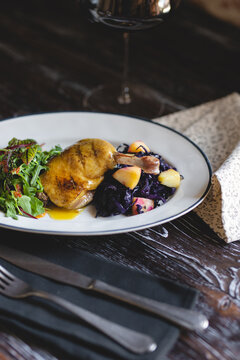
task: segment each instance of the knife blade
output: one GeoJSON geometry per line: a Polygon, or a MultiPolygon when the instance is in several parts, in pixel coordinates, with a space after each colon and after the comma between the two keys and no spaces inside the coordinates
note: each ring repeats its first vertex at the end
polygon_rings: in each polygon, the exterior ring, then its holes
{"type": "Polygon", "coordinates": [[[22,251],[8,247],[4,245],[0,244],[0,258],[1,258],[23,269],[37,274],[61,283],[69,285],[89,291],[94,291],[127,303],[158,316],[175,324],[176,325],[189,330],[205,330],[208,326],[208,319],[201,313],[188,309],[178,307],[165,303],[160,302],[125,290],[79,273],[59,265],[22,251]]]}

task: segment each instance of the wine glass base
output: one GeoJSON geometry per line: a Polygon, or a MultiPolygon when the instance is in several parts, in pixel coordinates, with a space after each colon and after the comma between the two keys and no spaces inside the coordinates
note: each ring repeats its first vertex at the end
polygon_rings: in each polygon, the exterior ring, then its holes
{"type": "Polygon", "coordinates": [[[157,92],[145,85],[133,83],[129,85],[130,93],[130,97],[129,101],[123,102],[121,96],[121,90],[119,86],[109,84],[111,85],[100,86],[94,89],[88,93],[83,100],[83,105],[87,110],[102,112],[115,113],[134,116],[138,116],[150,119],[162,115],[164,110],[164,106],[162,102],[161,97],[158,92],[157,92]]]}

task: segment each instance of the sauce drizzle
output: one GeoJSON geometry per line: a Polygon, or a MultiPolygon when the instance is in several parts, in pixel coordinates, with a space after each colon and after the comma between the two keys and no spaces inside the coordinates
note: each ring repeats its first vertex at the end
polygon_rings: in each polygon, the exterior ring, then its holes
{"type": "Polygon", "coordinates": [[[46,209],[46,211],[51,218],[55,220],[71,220],[78,216],[83,210],[84,209],[75,210],[77,209],[66,209],[58,207],[54,205],[52,205],[46,209]]]}

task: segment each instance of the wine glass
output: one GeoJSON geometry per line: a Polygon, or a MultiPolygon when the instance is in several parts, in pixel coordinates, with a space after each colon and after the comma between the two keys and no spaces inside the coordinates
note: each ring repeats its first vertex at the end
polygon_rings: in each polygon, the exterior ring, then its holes
{"type": "Polygon", "coordinates": [[[101,85],[87,93],[83,101],[84,107],[95,111],[116,112],[123,114],[139,116],[151,118],[161,115],[164,109],[160,94],[145,84],[133,83],[129,81],[129,42],[130,32],[148,29],[158,25],[172,14],[179,5],[180,0],[83,0],[86,7],[93,21],[103,24],[111,28],[123,31],[124,51],[124,56],[122,78],[122,84],[107,84],[101,85]]]}

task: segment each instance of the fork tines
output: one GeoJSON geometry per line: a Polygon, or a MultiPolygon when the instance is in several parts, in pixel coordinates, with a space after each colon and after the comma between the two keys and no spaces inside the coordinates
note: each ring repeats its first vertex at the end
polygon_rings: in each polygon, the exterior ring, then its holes
{"type": "Polygon", "coordinates": [[[14,281],[14,276],[10,273],[2,266],[0,264],[0,289],[4,290],[7,284],[8,286],[9,284],[10,281],[14,281]]]}
{"type": "Polygon", "coordinates": [[[4,276],[6,277],[10,280],[14,280],[14,276],[9,272],[1,265],[0,266],[0,273],[4,276]]]}

